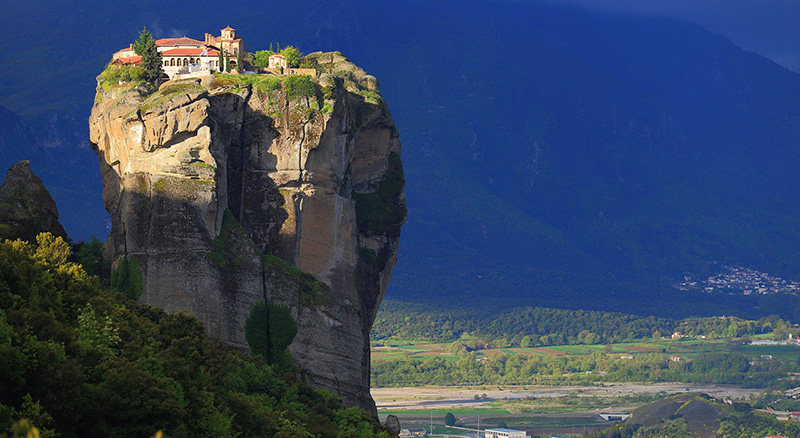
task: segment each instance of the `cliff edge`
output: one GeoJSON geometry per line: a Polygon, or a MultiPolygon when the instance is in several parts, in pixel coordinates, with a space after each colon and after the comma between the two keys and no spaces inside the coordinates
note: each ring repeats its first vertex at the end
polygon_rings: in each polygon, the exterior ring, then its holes
{"type": "Polygon", "coordinates": [[[306,382],[338,392],[346,403],[376,413],[369,391],[369,333],[396,260],[401,226],[406,218],[404,183],[398,134],[391,115],[377,88],[377,81],[337,52],[308,54],[307,59],[315,63],[319,76],[222,75],[168,82],[155,93],[133,83],[107,83],[101,74],[90,122],[90,141],[99,158],[104,186],[103,197],[113,225],[106,249],[120,278],[132,279],[125,289],[142,303],[193,314],[203,322],[208,333],[224,342],[246,350],[244,323],[252,307],[259,302],[288,306],[299,330],[289,349],[306,382]]]}

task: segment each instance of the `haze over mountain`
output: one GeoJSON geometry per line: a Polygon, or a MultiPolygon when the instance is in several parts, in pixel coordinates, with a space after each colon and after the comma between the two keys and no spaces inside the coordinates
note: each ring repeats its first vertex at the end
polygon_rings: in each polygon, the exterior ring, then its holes
{"type": "Polygon", "coordinates": [[[0,46],[0,59],[21,63],[0,72],[0,104],[24,118],[26,125],[12,115],[2,117],[4,132],[15,126],[13,142],[4,134],[3,166],[12,142],[53,152],[31,163],[54,194],[65,227],[74,238],[105,237],[107,216],[102,208],[97,161],[85,145],[86,122],[94,93],[94,78],[112,52],[130,43],[144,24],[159,37],[182,35],[198,38],[230,24],[253,50],[268,48],[271,40],[294,45],[304,51],[339,50],[383,82],[381,90],[402,133],[409,213],[388,297],[412,300],[496,299],[500,303],[634,311],[659,314],[749,312],[756,300],[691,295],[673,290],[669,285],[683,274],[709,272],[716,262],[740,264],[792,278],[800,274],[800,174],[795,170],[800,158],[800,76],[759,55],[744,51],[726,39],[687,22],[644,16],[617,16],[534,2],[410,2],[380,6],[361,1],[325,2],[311,0],[284,4],[242,3],[226,9],[205,0],[191,6],[144,1],[133,5],[111,5],[93,0],[71,5],[53,1],[12,5],[2,22],[10,35],[25,35],[26,46],[0,46]],[[59,191],[79,194],[91,204],[79,204],[59,191]],[[50,138],[60,140],[43,149],[41,143],[50,138]]]}

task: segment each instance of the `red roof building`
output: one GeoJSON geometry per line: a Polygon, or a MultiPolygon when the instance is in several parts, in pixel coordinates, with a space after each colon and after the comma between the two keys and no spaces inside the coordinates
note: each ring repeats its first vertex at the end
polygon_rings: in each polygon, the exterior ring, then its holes
{"type": "MultiPolygon", "coordinates": [[[[222,29],[219,38],[206,33],[204,41],[196,40],[185,36],[176,38],[163,38],[155,41],[158,50],[162,57],[164,71],[171,79],[176,75],[202,72],[219,71],[225,68],[219,64],[219,51],[221,50],[229,56],[232,68],[236,67],[236,58],[239,53],[243,53],[243,38],[236,35],[235,29],[228,27],[222,29]]],[[[129,47],[115,52],[112,57],[112,63],[116,65],[141,65],[141,57],[135,55],[132,43],[129,47]]]]}

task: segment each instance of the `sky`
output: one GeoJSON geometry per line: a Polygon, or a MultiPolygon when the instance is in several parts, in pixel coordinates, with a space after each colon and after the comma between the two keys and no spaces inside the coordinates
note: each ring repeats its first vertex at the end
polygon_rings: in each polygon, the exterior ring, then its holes
{"type": "Polygon", "coordinates": [[[686,20],[700,25],[712,32],[725,36],[744,49],[758,53],[796,72],[800,72],[800,0],[544,0],[551,3],[560,4],[570,3],[605,12],[662,16],[686,20]]]}

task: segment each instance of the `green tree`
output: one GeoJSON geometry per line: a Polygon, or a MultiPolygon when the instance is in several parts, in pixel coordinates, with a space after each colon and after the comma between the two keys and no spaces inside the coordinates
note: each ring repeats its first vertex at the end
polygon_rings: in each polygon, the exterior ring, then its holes
{"type": "Polygon", "coordinates": [[[285,58],[289,67],[298,67],[299,65],[302,54],[298,49],[292,46],[288,46],[279,52],[285,57],[285,58]]]}
{"type": "Polygon", "coordinates": [[[143,291],[143,278],[137,257],[122,257],[118,263],[117,269],[111,274],[111,286],[118,291],[125,297],[136,302],[143,291]]]}
{"type": "Polygon", "coordinates": [[[102,244],[97,237],[92,236],[90,242],[80,242],[74,245],[73,249],[75,261],[83,267],[87,274],[94,276],[108,275],[105,271],[106,264],[102,256],[102,244]]]}
{"type": "Polygon", "coordinates": [[[231,72],[230,59],[229,55],[226,53],[225,54],[224,72],[229,73],[231,72]]]}
{"type": "Polygon", "coordinates": [[[145,28],[139,33],[139,37],[133,45],[134,51],[136,54],[142,57],[142,64],[147,73],[146,80],[152,83],[159,79],[163,73],[161,56],[157,49],[155,41],[151,33],[145,28]]]}
{"type": "Polygon", "coordinates": [[[452,413],[448,412],[445,416],[444,421],[445,421],[445,425],[449,426],[453,426],[455,425],[457,421],[455,417],[452,413]]]}
{"type": "Polygon", "coordinates": [[[218,70],[219,72],[223,72],[224,70],[224,61],[223,52],[224,51],[220,50],[218,52],[218,70]]]}
{"type": "Polygon", "coordinates": [[[257,51],[254,56],[253,65],[263,68],[268,68],[269,64],[269,57],[275,53],[271,50],[267,50],[257,51]]]}
{"type": "Polygon", "coordinates": [[[297,333],[297,325],[287,307],[273,304],[267,305],[261,302],[253,306],[245,322],[245,338],[252,353],[264,356],[269,363],[280,363],[286,359],[286,350],[292,342],[297,333]]]}

